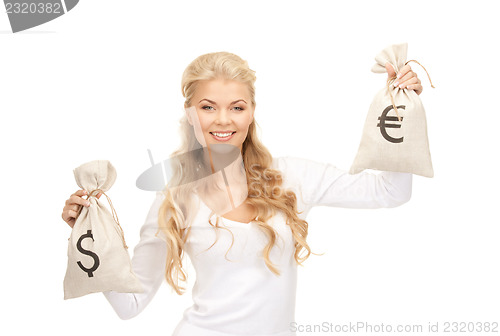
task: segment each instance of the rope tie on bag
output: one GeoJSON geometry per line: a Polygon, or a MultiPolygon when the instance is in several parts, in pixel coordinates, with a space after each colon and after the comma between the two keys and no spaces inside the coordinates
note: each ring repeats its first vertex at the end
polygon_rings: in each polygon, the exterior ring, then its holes
{"type": "Polygon", "coordinates": [[[103,195],[105,195],[112,210],[113,219],[114,219],[120,229],[121,233],[121,237],[125,248],[128,249],[128,247],[125,242],[124,233],[124,232],[120,224],[119,225],[118,217],[114,208],[112,204],[111,200],[108,195],[104,193],[105,192],[100,189],[94,189],[96,190],[92,190],[88,195],[87,200],[91,197],[96,197],[97,199],[97,195],[100,191],[103,195]],[[95,196],[94,194],[95,192],[95,196]]]}
{"type": "MultiPolygon", "coordinates": [[[[390,85],[396,78],[397,80],[397,76],[396,75],[388,79],[386,85],[389,96],[390,96],[393,108],[394,109],[398,119],[398,121],[401,121],[394,99],[393,95],[391,93],[390,89],[390,85]]],[[[434,85],[433,85],[429,74],[423,65],[421,65],[418,61],[414,60],[410,60],[405,63],[406,66],[409,62],[414,62],[421,66],[424,70],[426,73],[430,82],[432,88],[435,88],[434,85]]]]}

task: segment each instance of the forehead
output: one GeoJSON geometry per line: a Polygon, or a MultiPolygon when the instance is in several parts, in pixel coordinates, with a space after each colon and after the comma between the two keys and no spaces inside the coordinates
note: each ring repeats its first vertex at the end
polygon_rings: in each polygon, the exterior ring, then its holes
{"type": "Polygon", "coordinates": [[[247,85],[241,82],[233,80],[225,79],[214,79],[212,80],[202,80],[198,82],[194,96],[197,98],[196,103],[201,99],[205,98],[210,100],[223,102],[226,101],[233,101],[236,99],[244,99],[249,103],[250,96],[249,89],[247,85]]]}

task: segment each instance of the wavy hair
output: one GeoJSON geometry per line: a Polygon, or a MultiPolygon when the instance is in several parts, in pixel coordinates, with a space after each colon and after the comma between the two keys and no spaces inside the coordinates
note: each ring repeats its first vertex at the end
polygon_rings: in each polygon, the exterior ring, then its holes
{"type": "MultiPolygon", "coordinates": [[[[272,157],[267,148],[262,144],[257,135],[256,122],[254,118],[248,129],[247,136],[242,146],[242,155],[248,187],[248,196],[247,203],[257,209],[256,223],[269,240],[263,251],[263,258],[269,270],[279,276],[279,271],[269,258],[270,253],[278,237],[276,231],[266,222],[278,211],[283,211],[295,241],[295,249],[294,258],[300,266],[312,253],[306,241],[308,233],[308,222],[298,217],[297,200],[295,193],[290,189],[276,193],[276,189],[282,191],[282,175],[279,170],[271,169],[272,157]],[[302,250],[307,251],[305,256],[300,255],[302,250]]],[[[159,209],[158,232],[163,232],[167,247],[165,277],[166,281],[179,295],[184,294],[185,287],[180,286],[179,281],[186,282],[187,275],[183,267],[184,248],[190,231],[189,224],[194,213],[193,188],[171,188],[167,185],[163,192],[166,197],[159,209]]],[[[235,80],[248,85],[252,106],[256,107],[254,83],[256,79],[255,72],[249,68],[248,63],[236,55],[228,52],[215,52],[201,55],[188,65],[183,74],[181,83],[183,96],[185,100],[184,107],[189,107],[198,82],[202,80],[223,79],[235,80]]],[[[185,114],[180,121],[181,145],[170,157],[179,157],[188,152],[196,152],[201,146],[196,139],[193,127],[189,123],[185,114]]],[[[173,168],[174,172],[170,185],[182,185],[185,179],[199,169],[199,162],[196,156],[186,156],[173,168]]],[[[219,216],[215,224],[209,221],[214,228],[224,228],[219,225],[219,216]]]]}

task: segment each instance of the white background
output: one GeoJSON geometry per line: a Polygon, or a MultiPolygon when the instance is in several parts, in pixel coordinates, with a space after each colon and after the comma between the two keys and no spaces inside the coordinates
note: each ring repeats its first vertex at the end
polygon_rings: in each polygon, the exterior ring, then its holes
{"type": "MultiPolygon", "coordinates": [[[[500,26],[493,1],[418,1],[176,1],[82,0],[71,12],[51,22],[13,35],[5,12],[0,13],[0,137],[1,154],[0,243],[3,328],[11,334],[28,335],[44,331],[68,335],[135,335],[150,332],[169,336],[191,302],[191,291],[179,297],[164,283],[150,305],[136,318],[122,322],[100,292],[71,300],[62,300],[70,228],[60,217],[65,200],[78,189],[72,170],[81,164],[94,159],[109,159],[119,172],[116,182],[109,192],[129,244],[133,247],[155,194],[135,188],[135,179],[149,166],[148,147],[158,162],[178,147],[178,121],[182,114],[181,74],[195,57],[212,51],[229,51],[242,56],[257,73],[256,116],[264,143],[274,156],[291,155],[329,163],[348,170],[356,154],[368,107],[377,91],[383,87],[387,76],[370,72],[376,54],[390,44],[408,42],[408,59],[416,59],[426,67],[436,88],[432,89],[423,68],[411,63],[425,87],[421,97],[425,107],[435,178],[414,176],[412,200],[399,208],[370,210],[318,207],[311,210],[309,244],[319,256],[311,256],[299,270],[295,322],[302,324],[370,322],[375,325],[420,324],[454,322],[500,322],[499,255],[498,138],[500,118],[498,103],[498,36],[500,26]]],[[[195,272],[189,268],[189,290],[194,282],[195,272]]]]}

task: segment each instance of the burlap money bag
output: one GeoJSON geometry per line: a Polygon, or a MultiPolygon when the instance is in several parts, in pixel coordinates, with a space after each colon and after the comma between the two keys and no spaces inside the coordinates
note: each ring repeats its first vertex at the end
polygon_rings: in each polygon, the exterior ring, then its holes
{"type": "MultiPolygon", "coordinates": [[[[421,100],[414,90],[402,89],[393,85],[396,78],[395,76],[387,81],[382,89],[377,93],[372,102],[366,118],[361,141],[355,158],[349,172],[355,174],[366,169],[372,169],[384,171],[406,172],[427,177],[434,177],[433,169],[429,147],[426,117],[424,108],[421,100]]],[[[397,73],[406,63],[407,51],[407,43],[390,45],[375,57],[376,63],[371,70],[376,73],[386,73],[385,62],[391,63],[397,73]]],[[[419,64],[416,60],[410,60],[419,64]]]]}
{"type": "Polygon", "coordinates": [[[116,177],[116,170],[108,160],[96,160],[81,165],[73,171],[78,186],[87,191],[90,207],[82,207],[72,230],[68,245],[68,261],[66,274],[64,280],[64,299],[76,298],[90,293],[101,292],[111,290],[118,292],[142,292],[142,287],[132,270],[130,258],[121,227],[110,199],[105,193],[114,184],[116,177]],[[113,211],[113,216],[96,196],[100,191],[105,195],[113,211]]]}

